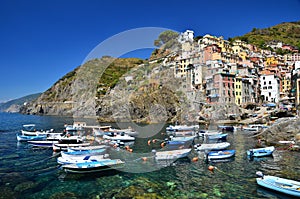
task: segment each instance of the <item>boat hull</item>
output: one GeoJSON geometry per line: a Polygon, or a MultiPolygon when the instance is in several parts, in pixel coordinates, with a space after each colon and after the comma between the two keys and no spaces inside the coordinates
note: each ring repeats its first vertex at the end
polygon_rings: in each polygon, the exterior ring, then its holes
{"type": "Polygon", "coordinates": [[[207,156],[208,160],[214,160],[225,159],[230,158],[234,156],[235,156],[235,150],[224,150],[222,151],[213,151],[208,153],[207,156]]]}
{"type": "Polygon", "coordinates": [[[300,197],[300,182],[292,180],[290,180],[273,176],[263,176],[263,178],[256,178],[256,180],[257,184],[263,187],[280,192],[291,196],[300,197]]]}

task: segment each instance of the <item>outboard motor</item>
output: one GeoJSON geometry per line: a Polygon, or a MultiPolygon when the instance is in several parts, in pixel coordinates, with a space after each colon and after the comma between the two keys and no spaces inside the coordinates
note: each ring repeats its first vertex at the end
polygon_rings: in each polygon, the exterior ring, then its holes
{"type": "Polygon", "coordinates": [[[261,171],[257,171],[256,174],[257,176],[263,178],[264,176],[264,175],[261,171]]]}

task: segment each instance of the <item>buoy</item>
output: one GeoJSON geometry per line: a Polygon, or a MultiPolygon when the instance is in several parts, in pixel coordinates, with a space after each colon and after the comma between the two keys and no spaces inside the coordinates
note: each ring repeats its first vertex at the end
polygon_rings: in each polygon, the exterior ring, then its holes
{"type": "Polygon", "coordinates": [[[214,171],[214,169],[215,167],[211,165],[209,166],[208,167],[209,172],[210,171],[214,171]]]}
{"type": "Polygon", "coordinates": [[[151,140],[148,140],[148,144],[150,147],[151,141],[151,140]]]}
{"type": "Polygon", "coordinates": [[[161,145],[162,149],[165,145],[165,142],[162,142],[161,145]]]}
{"type": "Polygon", "coordinates": [[[133,152],[133,149],[128,149],[129,152],[133,152]]]}
{"type": "Polygon", "coordinates": [[[147,161],[147,157],[142,157],[143,162],[144,161],[147,161]]]}
{"type": "Polygon", "coordinates": [[[131,149],[128,147],[130,146],[128,146],[123,147],[127,150],[131,149]]]}
{"type": "Polygon", "coordinates": [[[193,157],[192,160],[193,162],[197,162],[199,158],[197,157],[193,157]]]}
{"type": "Polygon", "coordinates": [[[156,139],[153,139],[152,142],[155,143],[156,143],[156,139]]]}

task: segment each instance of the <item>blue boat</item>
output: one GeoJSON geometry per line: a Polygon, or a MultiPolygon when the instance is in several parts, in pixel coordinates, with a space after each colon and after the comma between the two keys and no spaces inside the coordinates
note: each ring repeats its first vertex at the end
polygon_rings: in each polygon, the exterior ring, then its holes
{"type": "Polygon", "coordinates": [[[262,172],[257,172],[256,174],[259,176],[256,180],[257,184],[263,187],[273,190],[292,196],[296,197],[300,197],[300,182],[288,179],[277,177],[275,176],[263,175],[262,172]]]}
{"type": "Polygon", "coordinates": [[[222,134],[224,133],[216,134],[218,133],[214,134],[208,134],[204,136],[206,138],[204,139],[213,140],[226,140],[227,139],[227,135],[229,134],[226,133],[222,134]]]}
{"type": "Polygon", "coordinates": [[[247,150],[247,155],[250,157],[261,157],[268,156],[272,155],[275,149],[275,147],[273,146],[269,146],[271,147],[267,147],[254,149],[247,150]]]}
{"type": "Polygon", "coordinates": [[[66,164],[62,166],[65,172],[70,173],[87,173],[98,172],[112,169],[116,169],[121,168],[124,166],[124,162],[122,160],[118,159],[101,159],[103,160],[88,162],[72,164],[66,164]]]}
{"type": "Polygon", "coordinates": [[[96,155],[103,154],[106,150],[106,148],[102,148],[100,149],[89,150],[77,151],[66,151],[68,152],[62,151],[61,153],[62,157],[78,156],[96,155]]]}
{"type": "Polygon", "coordinates": [[[17,140],[21,142],[23,141],[25,142],[35,140],[45,140],[47,137],[47,135],[29,135],[31,136],[27,135],[23,135],[18,133],[17,135],[16,133],[17,140]]]}
{"type": "Polygon", "coordinates": [[[234,156],[235,156],[235,150],[223,150],[221,151],[212,151],[207,154],[207,157],[208,161],[213,160],[217,160],[230,158],[234,156]]]}

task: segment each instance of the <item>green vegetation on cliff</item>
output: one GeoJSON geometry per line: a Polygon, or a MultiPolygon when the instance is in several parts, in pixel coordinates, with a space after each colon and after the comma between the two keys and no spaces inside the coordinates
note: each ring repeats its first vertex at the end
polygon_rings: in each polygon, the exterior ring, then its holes
{"type": "Polygon", "coordinates": [[[291,45],[299,48],[300,50],[300,21],[296,21],[298,22],[287,22],[283,23],[270,27],[261,29],[257,28],[253,28],[252,31],[242,36],[240,36],[232,38],[234,40],[239,39],[247,42],[248,43],[255,45],[261,48],[266,48],[266,44],[273,41],[280,41],[286,44],[290,44],[291,45]]]}

